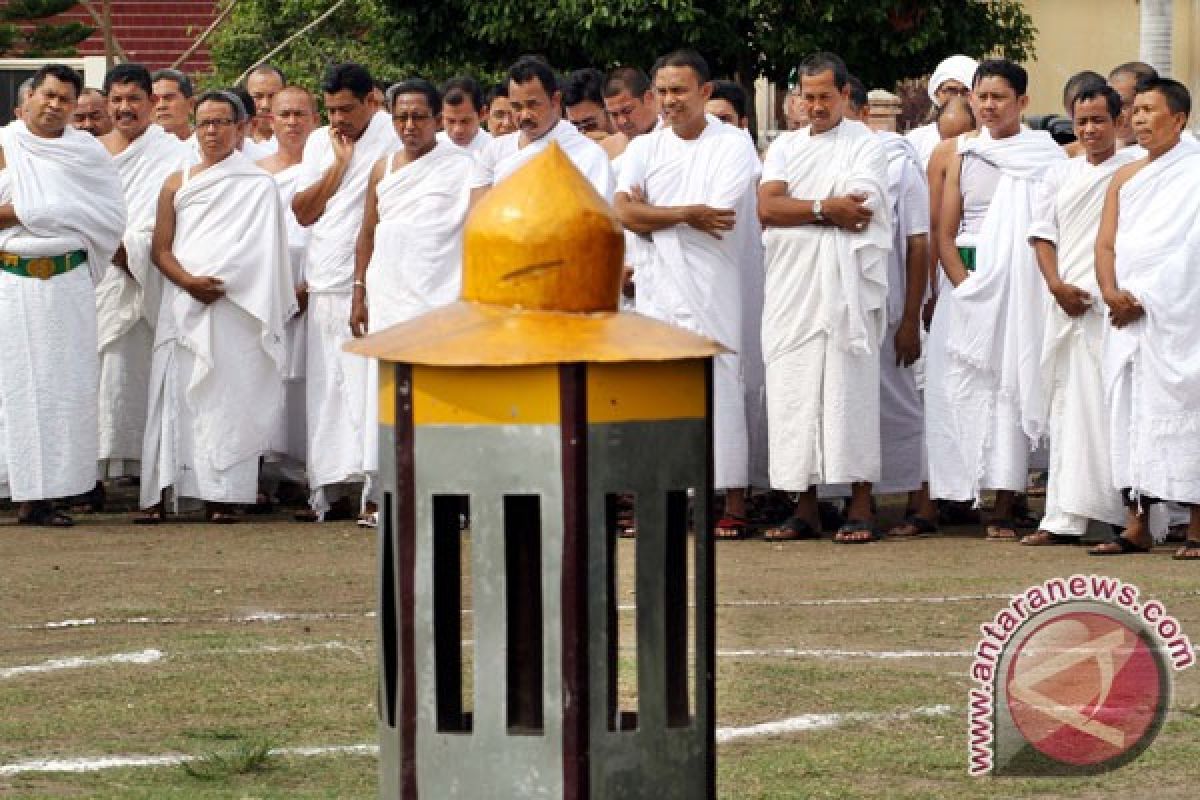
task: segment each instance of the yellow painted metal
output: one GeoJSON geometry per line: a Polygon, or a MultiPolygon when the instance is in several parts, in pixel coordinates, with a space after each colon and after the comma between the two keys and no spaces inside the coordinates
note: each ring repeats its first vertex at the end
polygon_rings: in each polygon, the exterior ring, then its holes
{"type": "Polygon", "coordinates": [[[663,362],[592,364],[587,367],[587,419],[589,423],[648,421],[688,418],[703,419],[706,415],[707,397],[704,362],[701,358],[663,362]]]}
{"type": "Polygon", "coordinates": [[[396,418],[395,365],[388,363],[380,363],[379,368],[378,397],[379,425],[394,426],[396,418]]]}
{"type": "Polygon", "coordinates": [[[600,196],[555,142],[551,142],[541,153],[488,191],[472,212],[464,226],[462,299],[469,301],[534,309],[553,309],[563,311],[617,311],[622,278],[624,242],[621,227],[608,203],[600,196]]]}
{"type": "Polygon", "coordinates": [[[502,366],[583,362],[657,361],[704,357],[728,352],[723,346],[689,331],[630,312],[583,314],[546,311],[525,311],[504,307],[461,302],[431,311],[416,319],[350,342],[345,348],[350,352],[395,362],[447,366],[495,365],[502,366]]]}
{"type": "Polygon", "coordinates": [[[413,400],[413,419],[415,425],[523,425],[558,424],[560,419],[559,369],[554,366],[531,366],[502,369],[478,367],[466,368],[417,367],[412,370],[413,400]]]}

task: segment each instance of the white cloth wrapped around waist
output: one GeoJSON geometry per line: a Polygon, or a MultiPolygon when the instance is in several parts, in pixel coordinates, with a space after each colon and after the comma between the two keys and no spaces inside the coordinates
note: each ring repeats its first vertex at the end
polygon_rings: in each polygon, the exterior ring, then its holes
{"type": "Polygon", "coordinates": [[[71,236],[63,237],[39,237],[26,232],[22,233],[18,231],[0,247],[3,252],[28,258],[61,256],[76,251],[85,249],[84,243],[80,238],[71,236]]]}

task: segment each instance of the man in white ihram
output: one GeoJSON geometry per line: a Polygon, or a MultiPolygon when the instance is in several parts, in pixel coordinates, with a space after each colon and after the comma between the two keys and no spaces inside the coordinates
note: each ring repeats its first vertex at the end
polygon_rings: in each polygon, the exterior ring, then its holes
{"type": "Polygon", "coordinates": [[[0,129],[0,335],[6,346],[0,365],[0,493],[18,503],[18,523],[62,528],[74,524],[69,516],[54,511],[49,500],[81,494],[93,487],[96,477],[98,364],[95,286],[117,250],[126,221],[120,179],[104,147],[92,136],[67,125],[83,83],[77,72],[63,65],[51,64],[37,69],[22,118],[0,129]]]}

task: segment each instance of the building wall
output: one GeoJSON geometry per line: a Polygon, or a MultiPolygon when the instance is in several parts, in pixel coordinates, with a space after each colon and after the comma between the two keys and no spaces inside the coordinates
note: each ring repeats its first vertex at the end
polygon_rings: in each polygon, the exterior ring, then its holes
{"type": "MultiPolygon", "coordinates": [[[[1140,6],[1137,0],[1025,0],[1024,4],[1037,29],[1036,58],[1024,64],[1030,75],[1030,97],[1029,114],[1062,113],[1061,93],[1064,82],[1074,73],[1088,68],[1105,75],[1116,64],[1139,59],[1140,6]]],[[[1173,0],[1173,60],[1171,76],[1186,83],[1193,92],[1200,90],[1200,12],[1200,0],[1173,0]]]]}

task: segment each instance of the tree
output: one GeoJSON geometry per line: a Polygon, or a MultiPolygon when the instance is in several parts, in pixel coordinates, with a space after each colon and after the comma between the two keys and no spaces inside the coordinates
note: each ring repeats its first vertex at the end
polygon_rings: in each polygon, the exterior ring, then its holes
{"type": "MultiPolygon", "coordinates": [[[[271,63],[283,70],[291,82],[315,90],[327,63],[356,60],[369,68],[375,77],[391,81],[411,73],[414,69],[397,15],[379,0],[349,0],[326,20],[271,59],[271,63]]],[[[246,69],[332,6],[335,0],[238,0],[237,5],[227,20],[214,33],[210,41],[210,51],[216,72],[207,82],[213,86],[228,86],[246,69]]]]}
{"type": "Polygon", "coordinates": [[[78,22],[52,23],[44,21],[79,4],[74,0],[9,0],[0,10],[0,55],[33,58],[59,56],[73,56],[77,54],[77,45],[89,37],[95,29],[78,22]]]}
{"type": "MultiPolygon", "coordinates": [[[[837,51],[868,86],[893,87],[897,81],[928,75],[941,59],[956,52],[977,56],[994,53],[1022,61],[1032,57],[1035,31],[1019,0],[697,0],[438,0],[351,0],[328,21],[279,56],[277,63],[301,82],[314,83],[325,62],[358,59],[386,79],[418,74],[438,80],[464,70],[490,79],[523,52],[542,53],[559,69],[634,64],[648,68],[654,57],[677,47],[693,47],[707,57],[716,75],[733,77],[748,88],[759,75],[784,83],[803,56],[817,50],[837,51]]],[[[333,0],[243,0],[212,44],[220,80],[228,80],[330,6],[333,0]]]]}

